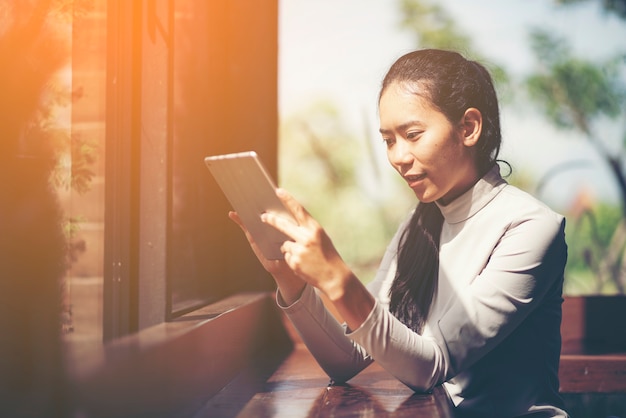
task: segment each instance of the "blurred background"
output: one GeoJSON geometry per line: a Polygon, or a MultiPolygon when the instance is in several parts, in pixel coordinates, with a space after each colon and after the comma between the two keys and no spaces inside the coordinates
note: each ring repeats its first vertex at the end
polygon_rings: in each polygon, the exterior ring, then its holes
{"type": "Polygon", "coordinates": [[[626,285],[625,228],[626,181],[624,176],[626,147],[626,2],[607,0],[541,0],[502,2],[491,0],[399,0],[388,2],[369,0],[321,1],[290,0],[280,2],[279,61],[280,183],[293,192],[327,228],[342,253],[366,281],[371,279],[386,244],[398,223],[417,202],[389,165],[378,131],[377,97],[382,76],[397,57],[415,48],[430,47],[455,49],[485,64],[494,74],[501,103],[503,147],[500,157],[513,166],[508,181],[533,194],[567,217],[569,254],[565,286],[566,294],[622,294],[626,285]]]}

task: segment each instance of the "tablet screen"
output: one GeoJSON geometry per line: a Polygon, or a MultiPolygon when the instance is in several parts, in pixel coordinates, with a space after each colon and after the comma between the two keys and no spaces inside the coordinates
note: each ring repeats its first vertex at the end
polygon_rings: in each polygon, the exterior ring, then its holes
{"type": "Polygon", "coordinates": [[[261,222],[260,215],[265,212],[271,212],[280,214],[293,220],[292,216],[275,194],[276,186],[254,151],[211,156],[206,157],[204,161],[217,183],[259,247],[264,256],[268,259],[283,259],[283,255],[280,250],[282,243],[289,238],[274,228],[261,222]]]}

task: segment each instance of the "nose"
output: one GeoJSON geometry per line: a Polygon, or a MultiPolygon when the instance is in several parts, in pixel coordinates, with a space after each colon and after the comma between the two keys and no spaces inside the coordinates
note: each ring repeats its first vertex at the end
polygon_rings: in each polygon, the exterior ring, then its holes
{"type": "Polygon", "coordinates": [[[401,172],[405,171],[411,167],[414,161],[414,157],[410,151],[410,147],[405,143],[407,142],[400,139],[388,150],[388,158],[390,162],[397,170],[401,172]]]}

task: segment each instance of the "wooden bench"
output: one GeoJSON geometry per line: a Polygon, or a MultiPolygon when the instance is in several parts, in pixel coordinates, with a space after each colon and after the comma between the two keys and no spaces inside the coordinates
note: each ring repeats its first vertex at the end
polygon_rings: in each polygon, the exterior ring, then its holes
{"type": "Polygon", "coordinates": [[[563,318],[561,330],[562,338],[562,350],[559,374],[560,380],[560,389],[568,412],[573,417],[626,417],[626,296],[586,296],[584,297],[565,297],[563,305],[563,318]]]}
{"type": "Polygon", "coordinates": [[[561,386],[560,391],[566,393],[581,393],[585,392],[612,393],[626,392],[626,296],[587,296],[583,297],[566,297],[563,304],[563,317],[561,330],[562,338],[562,351],[559,378],[561,386]]]}

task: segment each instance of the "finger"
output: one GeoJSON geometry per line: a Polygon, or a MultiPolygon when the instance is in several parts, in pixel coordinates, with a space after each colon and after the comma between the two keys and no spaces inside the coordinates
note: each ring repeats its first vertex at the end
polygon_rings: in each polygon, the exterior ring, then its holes
{"type": "Polygon", "coordinates": [[[290,194],[285,190],[281,188],[276,189],[276,193],[279,198],[287,208],[291,212],[298,224],[302,225],[308,223],[311,217],[307,210],[290,194]]]}
{"type": "Polygon", "coordinates": [[[296,243],[293,241],[286,241],[281,245],[280,249],[283,254],[290,253],[294,253],[296,249],[296,247],[295,249],[296,243]]]}
{"type": "Polygon", "coordinates": [[[299,232],[299,226],[290,219],[273,213],[262,213],[261,218],[262,222],[266,223],[289,237],[294,240],[299,240],[301,234],[299,232]]]}
{"type": "Polygon", "coordinates": [[[233,221],[243,229],[245,229],[241,220],[237,212],[233,211],[230,211],[228,214],[229,218],[233,221]]]}
{"type": "Polygon", "coordinates": [[[250,244],[254,247],[256,244],[254,240],[249,232],[241,220],[237,212],[231,211],[228,214],[229,218],[237,224],[241,229],[244,233],[246,238],[250,244]]]}
{"type": "Polygon", "coordinates": [[[228,214],[230,219],[240,226],[254,253],[266,270],[271,272],[276,269],[280,267],[280,261],[276,260],[267,260],[262,253],[258,247],[255,241],[247,229],[243,224],[239,216],[236,212],[232,211],[228,214]]]}
{"type": "Polygon", "coordinates": [[[237,224],[242,230],[245,234],[247,238],[251,241],[251,237],[247,229],[243,223],[237,212],[231,211],[228,214],[229,218],[237,224]]]}
{"type": "Polygon", "coordinates": [[[292,241],[285,241],[281,246],[281,251],[284,257],[284,262],[288,265],[291,270],[295,272],[299,262],[299,258],[296,247],[296,243],[292,241]]]}

